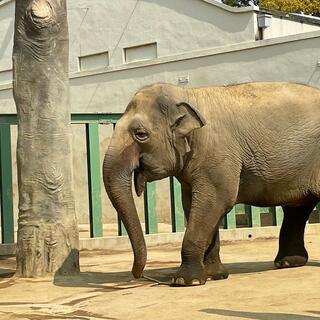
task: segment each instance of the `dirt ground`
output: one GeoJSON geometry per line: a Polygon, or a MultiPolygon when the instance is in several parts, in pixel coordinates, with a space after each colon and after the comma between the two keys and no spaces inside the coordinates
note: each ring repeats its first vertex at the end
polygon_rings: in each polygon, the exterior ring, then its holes
{"type": "MultiPolygon", "coordinates": [[[[224,243],[221,250],[222,258],[230,272],[228,280],[210,281],[204,286],[183,288],[161,285],[145,280],[133,280],[130,272],[132,260],[131,252],[115,252],[93,251],[81,252],[81,276],[66,279],[56,278],[53,282],[49,279],[26,280],[14,278],[15,258],[0,258],[0,319],[7,320],[16,319],[49,320],[62,319],[93,320],[108,319],[112,320],[137,319],[141,320],[166,319],[209,319],[305,320],[320,319],[320,235],[306,237],[306,243],[310,258],[308,265],[301,268],[275,270],[272,262],[277,250],[277,239],[243,241],[224,243]]],[[[145,275],[165,282],[169,281],[180,261],[180,245],[168,245],[148,249],[148,263],[145,275]]]]}

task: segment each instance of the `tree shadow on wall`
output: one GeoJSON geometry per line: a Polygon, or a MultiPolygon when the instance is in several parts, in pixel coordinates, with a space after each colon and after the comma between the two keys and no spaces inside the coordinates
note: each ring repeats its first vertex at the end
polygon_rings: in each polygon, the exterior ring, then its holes
{"type": "MultiPolygon", "coordinates": [[[[231,317],[244,319],[263,320],[280,320],[278,319],[285,320],[309,320],[320,319],[320,317],[318,316],[293,314],[281,313],[256,312],[238,311],[219,309],[209,308],[211,309],[204,309],[200,310],[200,312],[214,315],[219,315],[231,317]]],[[[316,311],[306,311],[309,313],[316,314],[320,314],[320,312],[316,311]]]]}

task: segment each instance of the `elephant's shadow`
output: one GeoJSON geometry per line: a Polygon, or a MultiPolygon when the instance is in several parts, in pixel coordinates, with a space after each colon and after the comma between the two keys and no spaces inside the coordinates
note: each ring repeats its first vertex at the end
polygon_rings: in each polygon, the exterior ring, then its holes
{"type": "MultiPolygon", "coordinates": [[[[177,269],[177,267],[148,269],[148,265],[143,275],[150,279],[134,279],[130,271],[124,272],[81,272],[80,275],[73,277],[64,277],[56,276],[54,279],[54,284],[58,286],[67,287],[84,287],[95,288],[99,291],[112,291],[145,286],[150,286],[150,284],[158,285],[159,283],[165,285],[165,284],[170,285],[172,277],[177,269]],[[151,279],[155,280],[153,283],[151,279]]],[[[231,275],[238,274],[245,274],[265,272],[275,269],[273,261],[263,261],[259,262],[250,262],[226,263],[225,265],[231,275]]],[[[320,267],[320,261],[309,261],[307,265],[309,266],[320,267]]]]}

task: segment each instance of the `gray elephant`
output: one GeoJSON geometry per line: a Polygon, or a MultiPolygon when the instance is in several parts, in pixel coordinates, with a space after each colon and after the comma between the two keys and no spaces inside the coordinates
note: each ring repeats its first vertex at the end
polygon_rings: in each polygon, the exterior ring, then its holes
{"type": "Polygon", "coordinates": [[[182,199],[187,225],[182,246],[182,262],[173,279],[173,283],[179,285],[203,285],[207,279],[222,279],[228,277],[228,273],[220,261],[219,252],[219,223],[223,217],[237,202],[258,206],[283,206],[284,218],[280,233],[279,250],[274,263],[279,268],[302,266],[308,261],[308,255],[304,245],[304,232],[306,221],[320,199],[320,90],[303,85],[286,83],[250,83],[239,85],[186,89],[167,84],[157,84],[144,87],[136,93],[116,127],[104,160],[103,169],[104,184],[109,197],[126,227],[134,252],[133,276],[140,277],[146,262],[146,247],[132,195],[131,182],[133,173],[136,193],[140,196],[148,182],[174,175],[182,185],[182,199]]]}

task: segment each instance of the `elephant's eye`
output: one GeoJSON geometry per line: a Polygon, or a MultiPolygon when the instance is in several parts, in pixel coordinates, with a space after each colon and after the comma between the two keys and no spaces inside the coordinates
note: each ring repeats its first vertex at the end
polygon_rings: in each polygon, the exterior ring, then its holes
{"type": "Polygon", "coordinates": [[[139,128],[134,131],[134,135],[135,139],[139,141],[140,142],[146,142],[144,141],[148,140],[149,136],[147,132],[143,129],[141,128],[139,128]]]}

